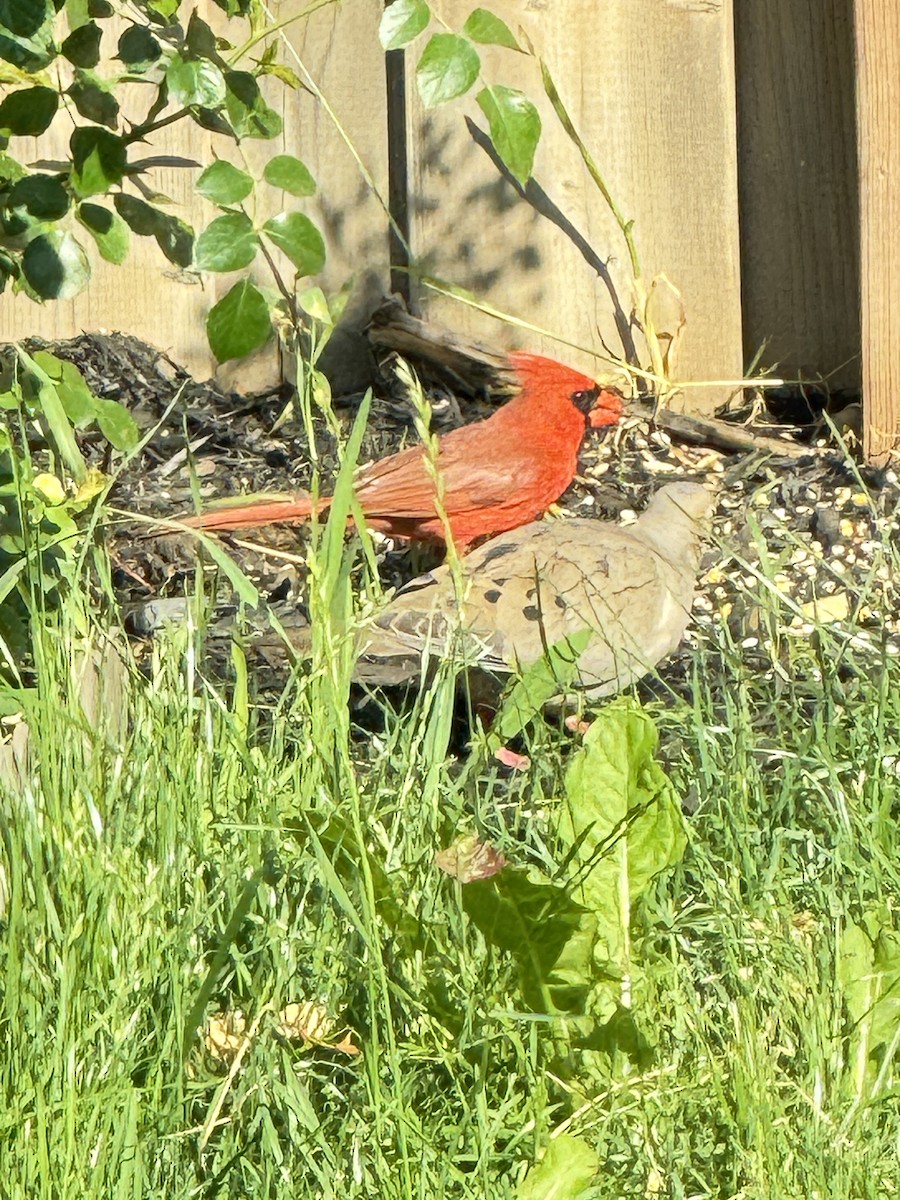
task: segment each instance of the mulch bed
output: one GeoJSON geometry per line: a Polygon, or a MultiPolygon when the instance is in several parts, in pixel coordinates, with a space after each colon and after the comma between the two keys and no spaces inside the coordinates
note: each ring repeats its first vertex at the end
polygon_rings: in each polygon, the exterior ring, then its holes
{"type": "MultiPolygon", "coordinates": [[[[766,450],[734,453],[684,443],[642,421],[631,421],[611,435],[591,434],[584,447],[578,477],[560,504],[570,514],[627,519],[659,484],[676,478],[709,479],[718,486],[717,512],[695,606],[695,622],[684,649],[665,664],[660,676],[673,686],[684,686],[692,645],[714,621],[728,621],[735,640],[752,655],[762,634],[754,625],[754,597],[762,555],[784,601],[786,629],[805,637],[822,621],[841,626],[863,651],[869,638],[873,654],[900,654],[900,594],[882,551],[885,541],[898,541],[898,477],[895,469],[867,467],[827,444],[828,434],[812,411],[806,429],[785,429],[790,454],[766,450]],[[817,444],[799,458],[795,441],[818,432],[817,444]]],[[[251,397],[222,392],[214,383],[197,383],[163,354],[133,339],[117,335],[85,335],[49,348],[77,365],[96,394],[121,400],[152,437],[121,473],[111,500],[116,508],[151,517],[173,518],[193,510],[193,486],[203,500],[248,491],[288,492],[309,486],[313,461],[301,423],[292,419],[272,429],[290,399],[287,390],[251,397]]],[[[114,581],[132,631],[146,636],[166,613],[177,618],[180,598],[193,587],[197,558],[196,541],[180,534],[148,535],[149,526],[121,518],[106,530],[114,567],[114,581]]],[[[263,600],[288,630],[305,625],[304,529],[273,527],[226,539],[235,558],[258,587],[263,600]]],[[[376,389],[360,461],[387,455],[414,440],[412,409],[396,386],[388,352],[376,389]]],[[[436,427],[440,431],[485,415],[499,396],[482,389],[460,399],[428,372],[436,427]]],[[[378,562],[387,586],[401,584],[423,565],[406,548],[381,542],[378,562]]],[[[323,425],[315,432],[324,489],[336,467],[334,441],[323,425]]],[[[278,687],[279,663],[264,638],[262,690],[278,687]]],[[[227,640],[236,606],[225,590],[215,627],[227,640]]],[[[348,429],[361,397],[336,397],[336,410],[348,429]]],[[[86,454],[105,467],[106,445],[98,439],[85,445],[86,454]]],[[[791,413],[791,397],[781,395],[777,407],[791,413]]],[[[770,434],[778,423],[771,414],[763,414],[770,434]]]]}

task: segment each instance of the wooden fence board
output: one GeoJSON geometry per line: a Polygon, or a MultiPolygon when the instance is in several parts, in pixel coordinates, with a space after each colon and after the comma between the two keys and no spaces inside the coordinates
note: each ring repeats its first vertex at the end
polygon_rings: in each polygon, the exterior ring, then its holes
{"type": "MultiPolygon", "coordinates": [[[[514,30],[523,26],[539,54],[545,58],[566,106],[626,216],[633,218],[645,280],[663,271],[683,294],[688,322],[675,372],[682,379],[735,379],[742,368],[731,0],[608,0],[600,14],[593,0],[567,0],[550,6],[503,0],[491,6],[514,30]]],[[[536,62],[512,52],[483,48],[484,75],[487,81],[518,86],[540,105],[545,129],[535,166],[536,183],[587,244],[579,246],[569,232],[543,217],[504,180],[465,126],[458,106],[424,113],[414,93],[410,99],[413,247],[422,268],[472,290],[492,304],[591,350],[599,350],[601,337],[617,355],[624,351],[610,290],[601,277],[608,262],[609,283],[626,313],[631,309],[630,275],[622,237],[575,151],[544,100],[536,62]]],[[[479,312],[421,294],[425,311],[469,335],[554,352],[552,340],[505,329],[479,312]]],[[[460,28],[471,7],[469,0],[452,0],[441,12],[452,28],[460,28]]],[[[722,389],[691,390],[688,405],[706,411],[723,398],[722,389]]],[[[602,363],[557,345],[554,353],[604,374],[602,363]]],[[[467,108],[479,125],[484,123],[473,100],[467,108]]]]}
{"type": "Polygon", "coordinates": [[[859,270],[854,115],[852,0],[742,0],[735,8],[738,96],[738,129],[745,354],[751,360],[767,340],[762,361],[783,375],[808,379],[829,374],[832,387],[859,387],[859,270]]]}
{"type": "Polygon", "coordinates": [[[900,9],[877,0],[856,0],[857,72],[857,94],[860,166],[862,363],[866,455],[872,458],[900,448],[900,234],[900,9]]]}
{"type": "MultiPolygon", "coordinates": [[[[273,80],[265,89],[270,103],[282,113],[285,131],[280,143],[247,141],[240,147],[255,174],[261,175],[264,164],[277,153],[290,153],[304,160],[319,184],[316,197],[300,200],[263,186],[259,190],[265,216],[299,207],[315,221],[324,236],[328,257],[324,271],[312,281],[333,295],[352,279],[355,285],[342,327],[326,357],[333,384],[340,389],[368,382],[368,350],[360,332],[372,308],[388,287],[389,267],[388,222],[386,212],[388,189],[388,129],[384,55],[376,38],[382,0],[354,0],[350,3],[332,5],[285,29],[279,58],[309,86],[320,91],[325,104],[307,90],[292,90],[273,80]]],[[[308,0],[286,0],[272,9],[279,22],[308,7],[308,0]]],[[[242,387],[246,387],[246,368],[240,362],[231,369],[242,387]]],[[[260,281],[272,286],[264,266],[258,264],[253,272],[260,281]]],[[[284,259],[276,256],[291,280],[291,270],[284,259]]]]}

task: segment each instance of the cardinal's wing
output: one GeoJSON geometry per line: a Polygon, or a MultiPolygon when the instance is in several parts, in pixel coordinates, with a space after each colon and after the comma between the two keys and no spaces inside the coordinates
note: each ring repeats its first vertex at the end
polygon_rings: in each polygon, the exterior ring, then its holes
{"type": "MultiPolygon", "coordinates": [[[[478,511],[504,504],[531,486],[539,473],[540,462],[515,446],[496,447],[477,424],[453,431],[441,440],[437,468],[444,485],[444,505],[447,512],[457,515],[470,511],[478,511]]],[[[414,447],[368,465],[358,474],[357,492],[364,511],[370,516],[387,515],[412,519],[426,519],[435,517],[435,484],[428,471],[423,448],[414,447]]]]}

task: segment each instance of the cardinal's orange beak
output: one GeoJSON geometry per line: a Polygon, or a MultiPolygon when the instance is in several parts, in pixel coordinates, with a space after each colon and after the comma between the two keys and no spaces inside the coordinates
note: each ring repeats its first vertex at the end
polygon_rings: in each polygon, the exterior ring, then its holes
{"type": "Polygon", "coordinates": [[[598,397],[588,416],[589,425],[593,428],[601,428],[614,425],[625,416],[626,406],[625,400],[621,392],[614,388],[608,387],[601,387],[598,397]]]}

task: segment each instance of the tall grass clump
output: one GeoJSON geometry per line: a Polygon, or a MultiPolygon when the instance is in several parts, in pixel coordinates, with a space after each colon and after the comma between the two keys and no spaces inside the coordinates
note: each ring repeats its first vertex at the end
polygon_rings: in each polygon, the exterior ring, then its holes
{"type": "MultiPolygon", "coordinates": [[[[201,573],[187,619],[136,652],[120,635],[115,606],[84,565],[52,610],[32,612],[33,672],[6,695],[0,802],[3,838],[0,1159],[10,1197],[537,1197],[886,1197],[898,1190],[894,1061],[900,1030],[896,800],[900,757],[900,669],[875,628],[866,640],[851,623],[792,629],[793,609],[763,571],[744,589],[760,635],[752,648],[722,620],[698,634],[687,695],[650,703],[668,780],[653,762],[653,726],[633,699],[605,708],[584,743],[539,717],[524,734],[530,770],[502,772],[476,736],[471,755],[453,750],[455,665],[447,662],[400,708],[374,697],[364,729],[350,695],[356,630],[379,597],[366,533],[345,536],[364,409],[346,444],[329,518],[310,532],[311,660],[296,663],[279,698],[257,696],[237,634],[229,679],[213,678],[203,651],[209,586],[201,573]],[[646,799],[601,837],[604,809],[579,827],[592,772],[606,780],[621,728],[650,751],[634,769],[646,799]],[[436,868],[435,853],[476,843],[489,865],[473,883],[436,868]],[[667,850],[637,889],[637,856],[652,834],[667,850]],[[621,911],[590,906],[605,870],[616,880],[621,911]],[[568,921],[562,954],[541,937],[568,921]]],[[[886,539],[882,565],[898,566],[886,539]]]]}

